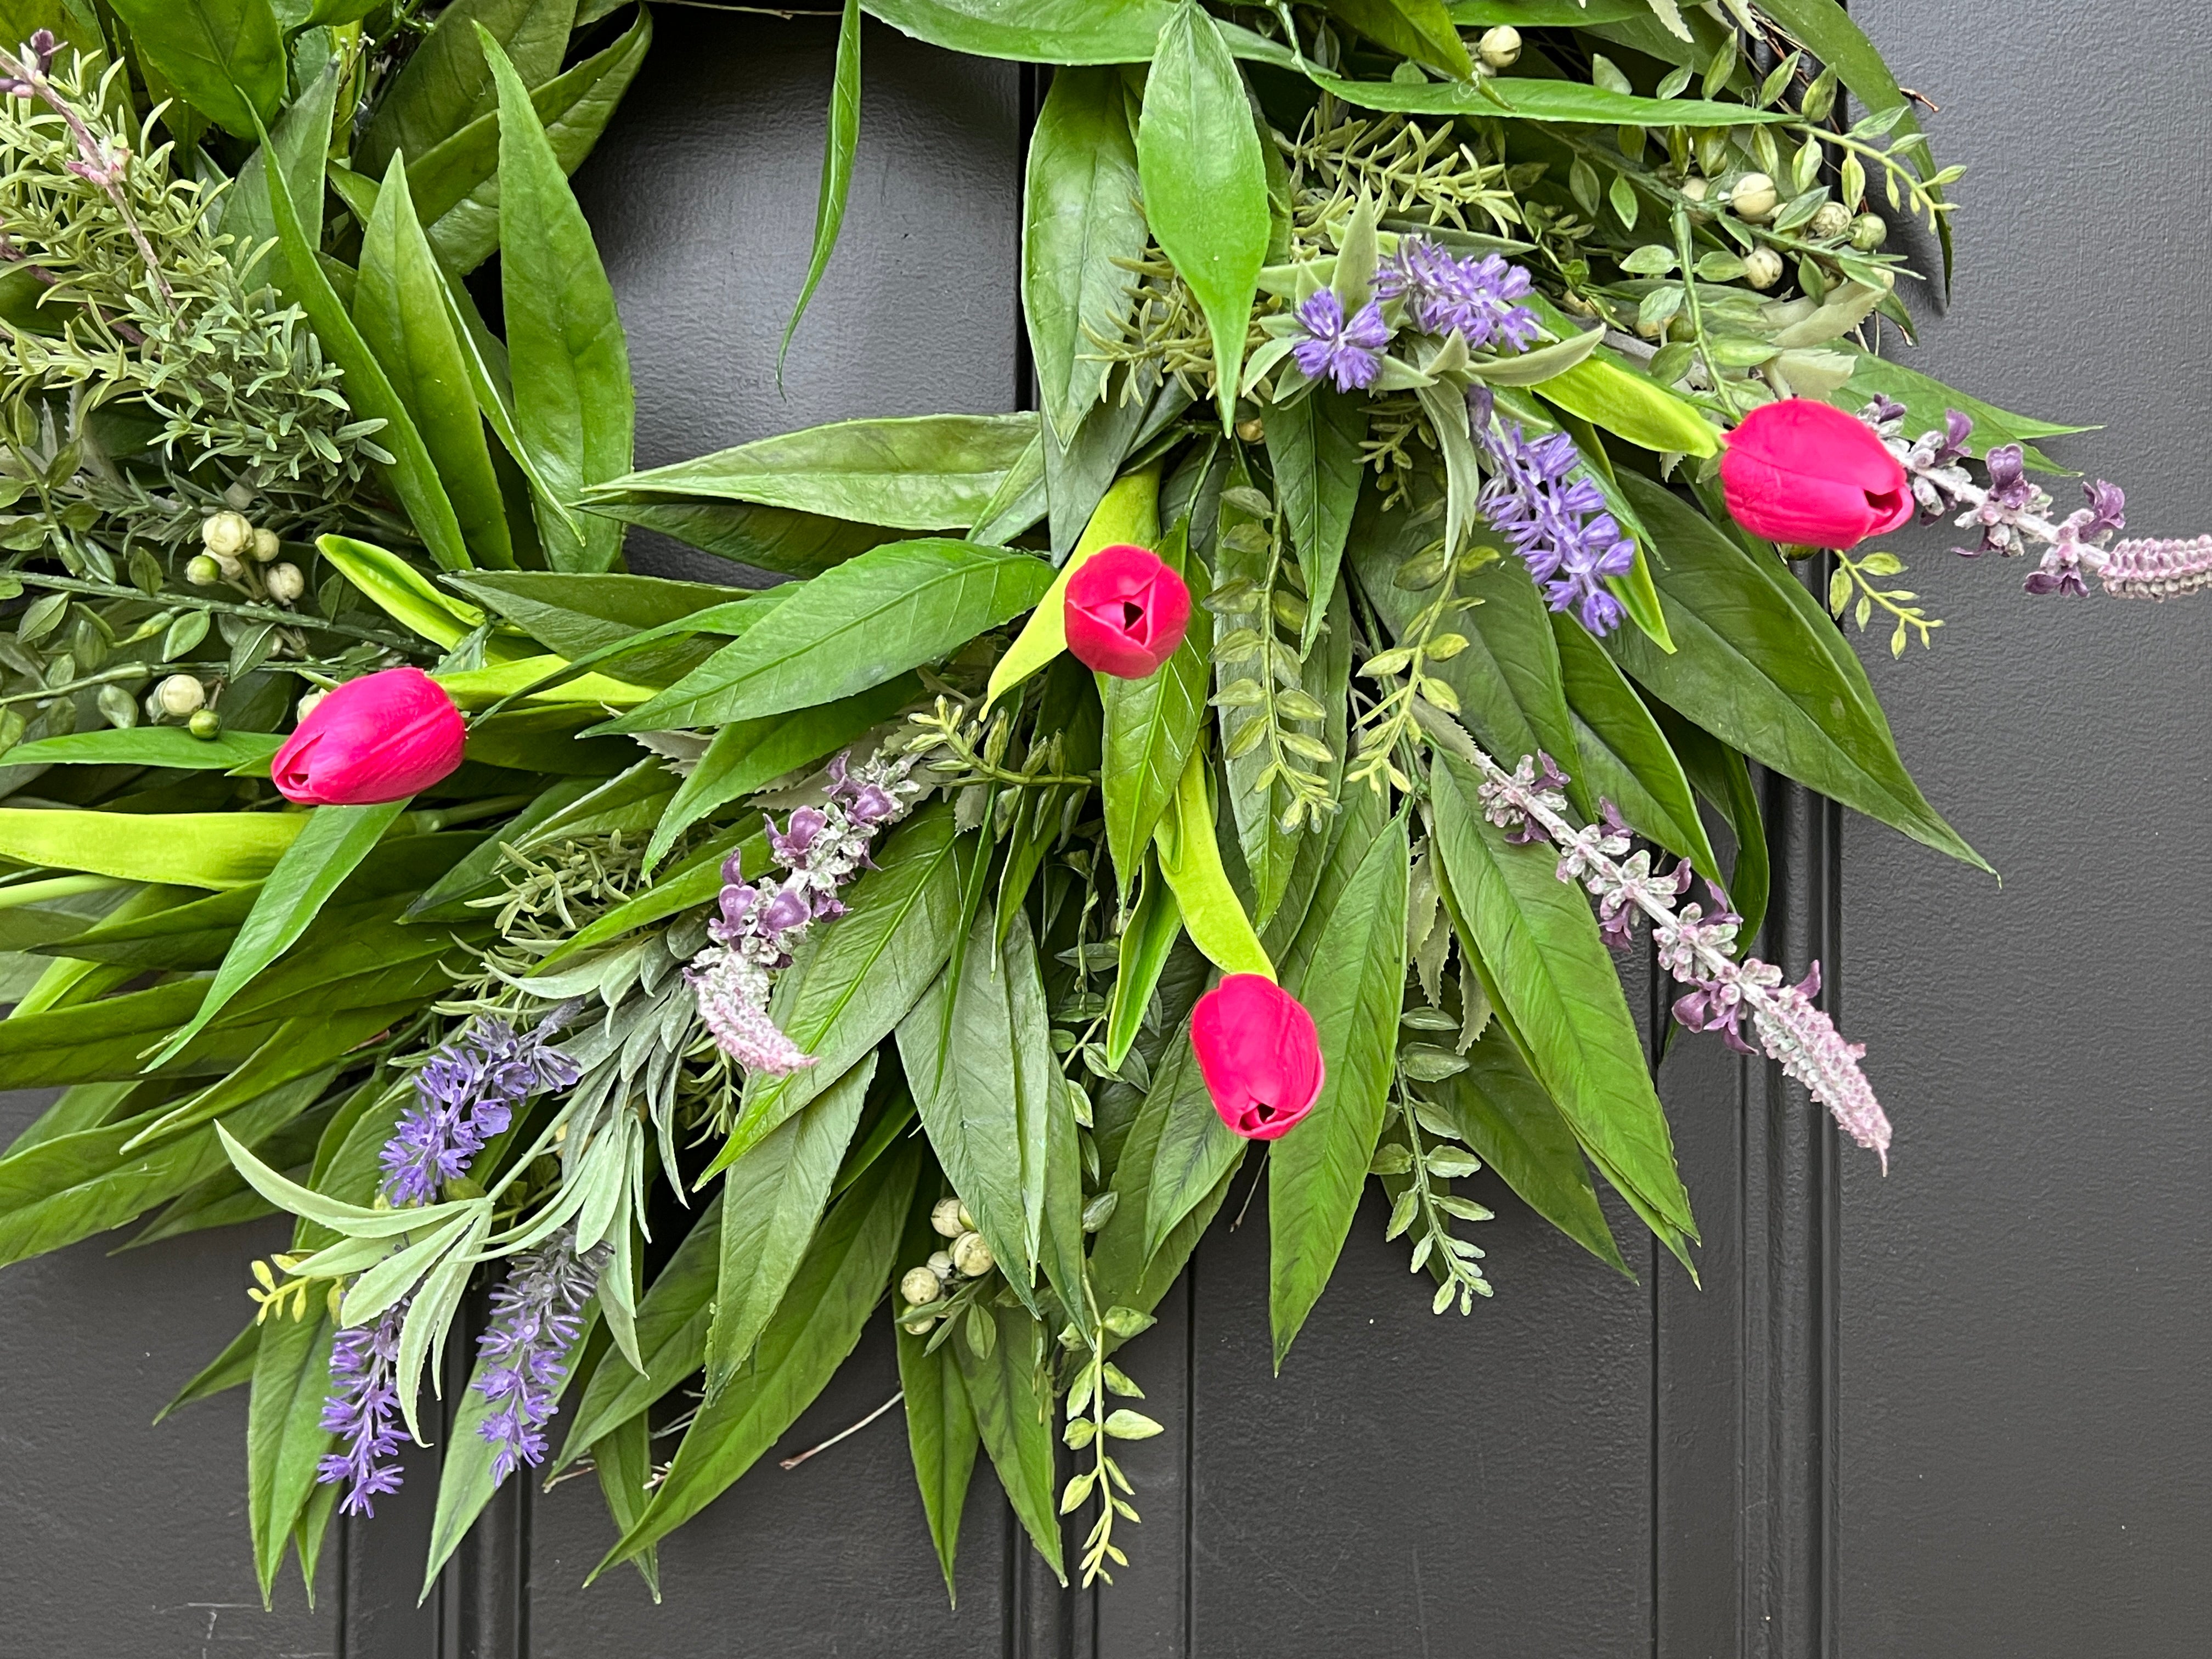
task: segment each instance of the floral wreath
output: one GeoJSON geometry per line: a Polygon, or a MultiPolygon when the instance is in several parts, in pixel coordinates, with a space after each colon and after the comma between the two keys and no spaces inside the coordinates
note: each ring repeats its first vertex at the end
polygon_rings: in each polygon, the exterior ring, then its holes
{"type": "MultiPolygon", "coordinates": [[[[568,182],[645,58],[646,9],[586,3],[565,39],[491,4],[49,0],[46,27],[0,59],[0,931],[15,1013],[0,1024],[0,1082],[62,1092],[0,1158],[0,1261],[138,1221],[137,1243],[289,1212],[291,1249],[252,1266],[253,1315],[171,1407],[249,1386],[251,1544],[265,1596],[289,1550],[311,1587],[332,1510],[370,1516],[410,1443],[447,1435],[430,1575],[506,1479],[592,1468],[628,1561],[658,1587],[655,1547],[775,1445],[879,1315],[892,1324],[916,1474],[945,1580],[979,1450],[1055,1572],[1109,1579],[1138,1515],[1115,1445],[1160,1431],[1118,1363],[1233,1190],[1267,1182],[1275,1364],[1323,1291],[1371,1177],[1440,1314],[1492,1296],[1476,1171],[1623,1272],[1599,1181],[1686,1264],[1697,1228],[1615,961],[1648,929],[1680,1024],[1777,1063],[1887,1166],[1891,1127],[1820,985],[1753,955],[1769,891],[1754,765],[1986,869],[1919,791],[1839,623],[1886,618],[1893,653],[1940,627],[1872,538],[1948,518],[2039,596],[2174,597],[2212,584],[2212,540],[2125,539],[2121,490],[2099,481],[2065,514],[2044,443],[2075,429],[1995,409],[1905,366],[1899,225],[1921,223],[1950,258],[1949,191],[1906,94],[1833,0],[1136,1],[1039,23],[1015,0],[866,0],[878,19],[939,47],[1053,66],[1029,153],[1021,277],[1037,410],[839,422],[637,471],[631,386],[614,298],[568,182]],[[655,530],[771,574],[755,592],[629,574],[626,527],[655,530]],[[474,1375],[440,1418],[421,1385],[474,1332],[474,1375]]],[[[791,328],[833,252],[858,143],[862,4],[845,3],[813,260],[791,328]]]]}

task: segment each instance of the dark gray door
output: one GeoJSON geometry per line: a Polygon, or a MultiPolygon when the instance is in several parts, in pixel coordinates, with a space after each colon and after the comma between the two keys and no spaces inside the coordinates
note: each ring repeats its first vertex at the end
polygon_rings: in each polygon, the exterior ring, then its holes
{"type": "MultiPolygon", "coordinates": [[[[963,1539],[959,1610],[945,1611],[896,1413],[789,1474],[769,1460],[662,1549],[665,1606],[626,1571],[580,1591],[611,1535],[588,1480],[536,1494],[512,1486],[426,1605],[415,1605],[434,1468],[329,1555],[313,1611],[292,1583],[263,1615],[246,1554],[239,1395],[149,1430],[151,1413],[235,1325],[246,1254],[277,1247],[276,1231],[207,1235],[112,1261],[95,1242],[0,1274],[0,1655],[346,1655],[348,1659],[704,1659],[704,1656],[1346,1656],[2142,1659],[2203,1653],[2212,1620],[2212,1328],[2203,1307],[2212,1251],[2196,861],[2212,798],[2203,701],[2212,611],[2025,599],[2005,573],[1952,561],[1935,532],[1905,550],[1945,629],[1933,654],[1869,658],[1908,757],[1952,818],[2007,875],[2003,888],[1778,786],[1769,796],[1778,889],[1767,954],[1795,968],[1817,954],[1899,1130],[1887,1182],[1771,1073],[1694,1040],[1674,1048],[1662,1077],[1705,1237],[1702,1290],[1644,1249],[1637,1285],[1611,1278],[1498,1193],[1483,1240],[1499,1294],[1468,1320],[1436,1318],[1368,1215],[1279,1380],[1267,1363],[1264,1222],[1218,1229],[1129,1362],[1170,1432],[1129,1452],[1145,1520],[1115,1590],[1062,1595],[979,1486],[963,1539]]],[[[861,156],[843,243],[777,388],[775,343],[805,264],[832,42],[829,23],[671,9],[641,85],[581,179],[629,325],[648,465],[828,418],[1012,406],[1023,386],[1014,277],[1026,84],[1021,74],[868,33],[861,156]]],[[[2185,0],[2082,12],[1997,0],[1859,0],[1904,79],[1936,100],[1943,159],[1969,162],[1955,303],[1926,328],[1923,358],[1947,378],[2014,406],[2106,425],[2064,453],[2128,485],[2137,526],[2160,534],[2212,528],[2207,326],[2197,299],[2212,213],[2197,100],[2212,50],[2185,0]]],[[[878,1334],[789,1436],[786,1453],[823,1440],[889,1399],[896,1373],[878,1334]]]]}

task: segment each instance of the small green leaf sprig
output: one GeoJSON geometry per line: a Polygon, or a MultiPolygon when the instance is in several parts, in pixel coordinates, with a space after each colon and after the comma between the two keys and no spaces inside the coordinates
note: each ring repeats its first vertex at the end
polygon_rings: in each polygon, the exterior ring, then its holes
{"type": "Polygon", "coordinates": [[[1872,579],[1902,574],[1906,566],[1893,554],[1878,550],[1856,559],[1840,550],[1833,555],[1837,562],[1830,578],[1827,598],[1829,611],[1840,622],[1849,609],[1858,629],[1863,634],[1877,607],[1895,621],[1889,641],[1893,657],[1902,657],[1907,643],[1909,629],[1917,631],[1923,649],[1931,648],[1931,631],[1944,625],[1942,619],[1929,617],[1916,601],[1919,597],[1913,589],[1878,587],[1872,579]]]}
{"type": "Polygon", "coordinates": [[[1455,558],[1441,538],[1404,562],[1393,579],[1401,588],[1431,596],[1400,636],[1401,643],[1370,655],[1358,671],[1362,676],[1382,682],[1381,693],[1360,714],[1357,726],[1357,753],[1346,775],[1346,784],[1362,782],[1379,793],[1387,786],[1404,793],[1414,793],[1411,770],[1400,764],[1401,750],[1410,756],[1417,736],[1417,708],[1423,702],[1449,715],[1459,713],[1459,698],[1448,684],[1427,672],[1430,663],[1448,660],[1468,647],[1468,636],[1444,625],[1481,600],[1458,593],[1458,578],[1500,558],[1498,550],[1478,544],[1455,558]]]}
{"type": "Polygon", "coordinates": [[[1087,1588],[1097,1582],[1114,1583],[1108,1564],[1127,1565],[1128,1558],[1112,1539],[1116,1518],[1137,1524],[1141,1518],[1131,1501],[1135,1490],[1110,1451],[1111,1442],[1148,1439],[1164,1431],[1160,1423],[1130,1407],[1110,1405],[1111,1399],[1144,1399],[1142,1389],[1106,1357],[1109,1344],[1135,1335],[1155,1322],[1152,1316],[1130,1308],[1115,1307],[1093,1316],[1089,1330],[1079,1338],[1085,1346],[1065,1402],[1066,1425],[1061,1439],[1072,1450],[1091,1452],[1091,1465],[1072,1474],[1060,1493],[1060,1513],[1071,1514],[1095,1493],[1100,1499],[1098,1512],[1085,1538],[1081,1560],[1082,1584],[1087,1588]]]}

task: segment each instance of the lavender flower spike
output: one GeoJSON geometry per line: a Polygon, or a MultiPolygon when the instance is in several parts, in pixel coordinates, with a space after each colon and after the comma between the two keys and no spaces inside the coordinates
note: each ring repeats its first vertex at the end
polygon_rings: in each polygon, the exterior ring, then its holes
{"type": "Polygon", "coordinates": [[[483,1370],[472,1386],[495,1407],[478,1428],[483,1437],[495,1448],[490,1472],[496,1486],[520,1463],[535,1467],[543,1461],[548,1445],[544,1426],[556,1413],[558,1389],[567,1376],[568,1354],[582,1332],[581,1309],[596,1287],[607,1253],[602,1246],[580,1257],[574,1251],[574,1231],[568,1229],[537,1249],[517,1256],[492,1299],[493,1324],[477,1341],[483,1370]]]}
{"type": "Polygon", "coordinates": [[[1305,334],[1291,349],[1298,369],[1310,380],[1330,379],[1339,392],[1368,388],[1380,374],[1382,352],[1390,342],[1391,331],[1376,304],[1370,301],[1347,319],[1341,301],[1334,291],[1323,288],[1298,306],[1296,316],[1305,334]]]}
{"type": "Polygon", "coordinates": [[[507,1129],[514,1111],[533,1093],[571,1088],[580,1073],[576,1063],[548,1041],[569,1011],[558,1010],[530,1032],[519,1033],[505,1021],[487,1016],[474,1019],[417,1071],[415,1079],[416,1100],[397,1125],[380,1155],[383,1194],[394,1205],[428,1203],[440,1186],[464,1173],[487,1140],[507,1129]]]}
{"type": "Polygon", "coordinates": [[[1376,272],[1376,293],[1383,299],[1402,299],[1407,318],[1422,332],[1443,336],[1456,330],[1471,349],[1498,347],[1516,352],[1527,348],[1540,330],[1534,311],[1516,302],[1531,293],[1530,272],[1495,255],[1460,259],[1426,237],[1407,235],[1376,272]]]}
{"type": "Polygon", "coordinates": [[[324,1431],[340,1437],[340,1448],[318,1462],[317,1483],[349,1482],[339,1505],[346,1515],[374,1516],[373,1498],[398,1490],[403,1480],[396,1454],[410,1439],[398,1420],[398,1397],[395,1375],[401,1330],[410,1298],[404,1298],[385,1312],[374,1324],[341,1330],[333,1342],[329,1375],[339,1391],[327,1397],[319,1424],[324,1431]]]}
{"type": "Polygon", "coordinates": [[[869,845],[876,832],[904,815],[922,788],[909,779],[912,757],[878,757],[855,769],[842,754],[829,767],[830,789],[822,805],[797,808],[781,830],[768,822],[770,856],[789,872],[786,878],[747,884],[736,854],[725,863],[717,915],[708,926],[713,944],[696,957],[686,971],[702,1020],[720,1049],[750,1071],[781,1078],[816,1062],[780,1029],[768,1012],[774,974],[789,963],[798,942],[814,921],[843,914],[838,890],[866,863],[869,845]]]}
{"type": "Polygon", "coordinates": [[[1581,880],[1597,897],[1607,934],[1620,939],[1632,927],[1632,908],[1652,918],[1660,963],[1691,990],[1675,1006],[1676,1018],[1692,1030],[1717,1030],[1735,1047],[1749,1053],[1740,1028],[1746,1015],[1764,1052],[1823,1104],[1860,1146],[1876,1151],[1885,1172],[1892,1128],[1859,1065],[1864,1046],[1846,1042],[1812,1000],[1820,986],[1817,963],[1802,983],[1784,987],[1779,969],[1753,957],[1736,960],[1731,954],[1741,919],[1724,908],[1708,918],[1698,904],[1675,905],[1684,883],[1651,879],[1644,854],[1621,863],[1628,842],[1610,814],[1602,826],[1577,826],[1560,811],[1565,800],[1556,787],[1539,787],[1559,775],[1547,763],[1541,781],[1528,758],[1509,774],[1446,716],[1422,713],[1424,726],[1483,775],[1479,795],[1490,822],[1545,836],[1562,852],[1558,874],[1562,881],[1581,880]]]}
{"type": "Polygon", "coordinates": [[[1530,441],[1518,424],[1498,422],[1490,390],[1478,386],[1468,394],[1474,434],[1490,460],[1492,475],[1478,503],[1492,526],[1510,540],[1555,611],[1572,611],[1589,633],[1603,636],[1625,618],[1623,606],[1602,585],[1607,578],[1626,575],[1633,568],[1634,544],[1607,510],[1599,486],[1582,471],[1582,456],[1567,434],[1552,433],[1530,441]]]}

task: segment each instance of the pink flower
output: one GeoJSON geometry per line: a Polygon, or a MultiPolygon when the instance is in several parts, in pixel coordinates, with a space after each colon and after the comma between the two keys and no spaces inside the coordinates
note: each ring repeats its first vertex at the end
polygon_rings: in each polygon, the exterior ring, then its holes
{"type": "Polygon", "coordinates": [[[1199,1000],[1191,1019],[1191,1042],[1203,1077],[1218,1115],[1233,1132],[1249,1139],[1275,1139],[1307,1115],[1323,1086],[1325,1067],[1313,1018],[1297,1000],[1264,975],[1235,973],[1199,1000]]]}
{"type": "Polygon", "coordinates": [[[347,682],[325,696],[282,745],[272,760],[271,779],[286,799],[310,805],[378,804],[405,798],[441,780],[459,767],[466,731],[459,710],[446,692],[419,669],[404,666],[347,682]]]}
{"type": "Polygon", "coordinates": [[[1728,437],[1720,472],[1730,514],[1747,530],[1780,544],[1847,550],[1872,535],[1896,529],[1913,516],[1914,502],[1903,467],[1868,425],[1830,404],[1793,398],[1764,405],[1750,413],[1728,437]]]}
{"type": "Polygon", "coordinates": [[[1116,544],[1100,550],[1075,572],[1065,590],[1064,629],[1069,650],[1088,667],[1120,678],[1143,678],[1154,672],[1173,654],[1184,638],[1190,615],[1190,595],[1183,579],[1146,548],[1116,544]]]}

